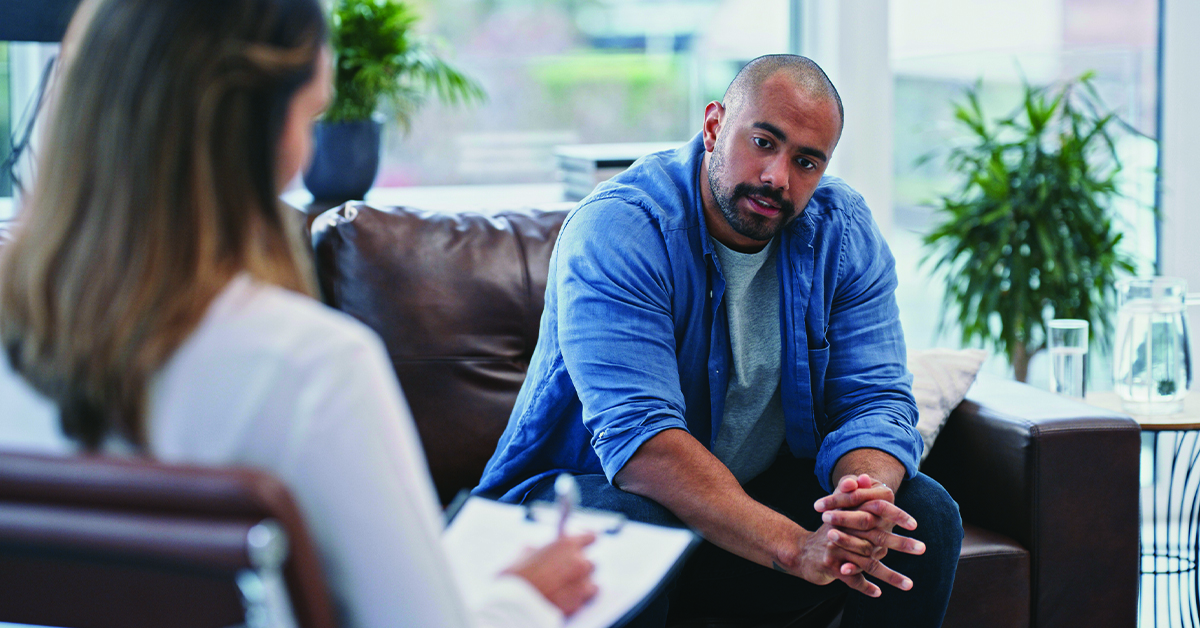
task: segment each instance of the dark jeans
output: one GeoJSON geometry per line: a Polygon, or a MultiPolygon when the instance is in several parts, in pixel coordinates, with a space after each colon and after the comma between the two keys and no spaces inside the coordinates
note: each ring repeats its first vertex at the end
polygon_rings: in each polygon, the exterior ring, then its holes
{"type": "MultiPolygon", "coordinates": [[[[892,569],[911,578],[915,586],[906,592],[878,582],[883,592],[880,598],[869,598],[836,581],[826,586],[817,586],[799,578],[757,565],[704,541],[689,558],[676,581],[628,627],[663,627],[671,604],[688,616],[769,617],[809,608],[833,597],[846,597],[842,627],[905,625],[915,627],[939,627],[945,613],[958,561],[963,532],[957,504],[939,484],[922,473],[904,482],[896,496],[896,504],[918,520],[918,528],[910,532],[897,527],[895,532],[924,541],[927,551],[918,557],[891,550],[883,562],[892,569]]],[[[767,471],[744,486],[752,497],[794,520],[809,531],[821,526],[820,515],[813,508],[814,501],[827,494],[815,479],[813,460],[800,460],[784,455],[767,471]]],[[[656,502],[612,487],[603,475],[578,475],[584,506],[623,512],[631,519],[653,524],[681,526],[680,520],[656,502]]],[[[535,486],[526,499],[553,500],[553,476],[535,486]]]]}

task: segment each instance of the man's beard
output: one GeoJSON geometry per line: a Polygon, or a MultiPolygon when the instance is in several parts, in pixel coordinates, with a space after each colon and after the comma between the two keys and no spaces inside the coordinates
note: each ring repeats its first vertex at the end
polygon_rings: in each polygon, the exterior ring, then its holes
{"type": "Polygon", "coordinates": [[[710,186],[717,204],[730,227],[737,233],[757,241],[768,241],[776,235],[789,223],[796,212],[795,205],[783,197],[781,190],[767,185],[755,186],[745,183],[739,183],[730,190],[723,186],[720,179],[725,172],[725,164],[722,152],[719,148],[712,151],[708,175],[710,186]],[[747,198],[752,195],[760,196],[775,202],[779,207],[780,213],[773,218],[753,212],[740,212],[737,203],[743,197],[747,198]]]}

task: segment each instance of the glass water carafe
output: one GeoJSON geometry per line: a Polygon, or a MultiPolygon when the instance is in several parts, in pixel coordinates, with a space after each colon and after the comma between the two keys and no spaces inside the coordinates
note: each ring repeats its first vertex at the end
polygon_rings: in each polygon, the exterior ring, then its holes
{"type": "Polygon", "coordinates": [[[1186,283],[1183,279],[1166,277],[1124,279],[1117,284],[1118,316],[1113,360],[1115,392],[1122,398],[1125,410],[1133,414],[1151,415],[1176,413],[1182,411],[1183,399],[1191,386],[1192,376],[1186,312],[1186,283]]]}

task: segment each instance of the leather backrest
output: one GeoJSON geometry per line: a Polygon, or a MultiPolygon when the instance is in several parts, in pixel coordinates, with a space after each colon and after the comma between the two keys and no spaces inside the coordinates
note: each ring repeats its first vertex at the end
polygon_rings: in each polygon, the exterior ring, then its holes
{"type": "Polygon", "coordinates": [[[117,511],[24,504],[0,505],[0,621],[41,626],[88,626],[94,628],[135,628],[165,626],[180,628],[213,628],[244,624],[245,613],[236,580],[239,571],[248,567],[246,540],[255,524],[249,521],[211,520],[182,516],[154,516],[117,511]]]}
{"type": "Polygon", "coordinates": [[[284,486],[268,474],[249,469],[192,467],[95,456],[59,457],[0,452],[0,616],[0,621],[57,625],[230,625],[217,622],[241,616],[240,598],[229,574],[244,566],[244,532],[266,518],[279,522],[289,537],[289,553],[284,573],[299,626],[318,628],[334,626],[333,614],[317,556],[300,514],[284,486]]]}
{"type": "Polygon", "coordinates": [[[550,256],[559,228],[571,205],[515,210],[491,214],[438,212],[400,207],[374,207],[360,203],[350,203],[324,213],[312,226],[318,277],[325,302],[364,322],[382,337],[414,416],[441,500],[447,504],[459,490],[475,486],[506,425],[537,340],[550,256]]]}

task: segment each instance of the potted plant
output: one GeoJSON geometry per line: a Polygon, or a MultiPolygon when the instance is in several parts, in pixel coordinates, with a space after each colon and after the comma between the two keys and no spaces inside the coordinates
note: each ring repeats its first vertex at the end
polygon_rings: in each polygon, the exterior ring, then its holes
{"type": "Polygon", "coordinates": [[[335,69],[335,93],[329,109],[315,127],[313,161],[303,176],[305,184],[316,200],[337,202],[362,198],[371,187],[378,169],[383,117],[379,111],[384,108],[406,130],[413,116],[431,92],[447,104],[481,101],[485,95],[480,85],[442,60],[428,40],[415,31],[418,16],[408,4],[399,0],[335,0],[331,17],[331,38],[335,69]]]}
{"type": "Polygon", "coordinates": [[[943,271],[947,280],[942,321],[952,317],[961,327],[963,344],[979,341],[1006,355],[1018,380],[1025,382],[1031,357],[1046,347],[1047,318],[1087,319],[1100,340],[1109,336],[1118,273],[1134,273],[1134,260],[1117,249],[1123,235],[1114,225],[1113,202],[1120,196],[1115,179],[1121,167],[1114,140],[1118,120],[1112,112],[1104,112],[1089,73],[1056,88],[1025,85],[1023,103],[1012,114],[991,123],[980,106],[979,84],[966,92],[966,104],[955,104],[955,117],[970,133],[970,142],[949,151],[948,165],[963,180],[959,189],[937,200],[943,222],[924,238],[926,262],[936,257],[934,269],[943,271]]]}

